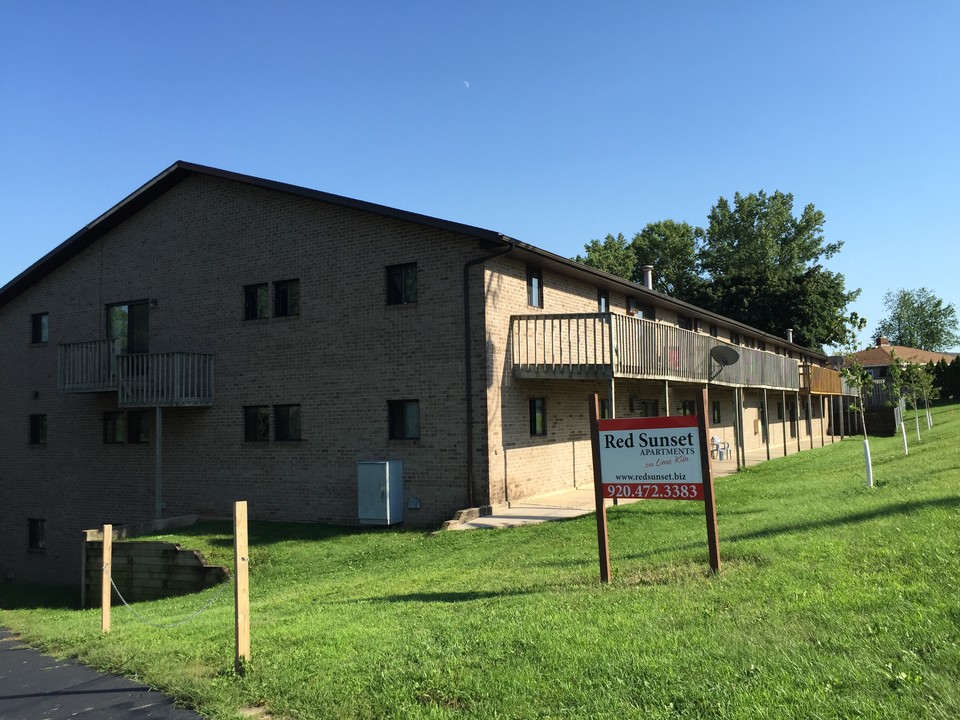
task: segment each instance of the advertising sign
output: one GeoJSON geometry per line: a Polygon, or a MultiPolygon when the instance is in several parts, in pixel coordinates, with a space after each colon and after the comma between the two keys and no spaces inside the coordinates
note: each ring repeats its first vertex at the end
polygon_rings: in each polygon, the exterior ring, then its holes
{"type": "Polygon", "coordinates": [[[637,499],[705,500],[702,465],[702,446],[697,416],[673,416],[651,418],[597,419],[602,491],[604,498],[637,499]]]}

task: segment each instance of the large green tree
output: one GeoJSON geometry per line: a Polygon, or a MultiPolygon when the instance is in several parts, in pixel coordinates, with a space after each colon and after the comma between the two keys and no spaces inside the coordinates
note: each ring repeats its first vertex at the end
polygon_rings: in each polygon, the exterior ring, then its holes
{"type": "Polygon", "coordinates": [[[650,265],[654,267],[653,283],[654,289],[685,301],[695,302],[701,293],[702,283],[698,270],[696,230],[688,223],[671,220],[664,220],[647,224],[631,241],[636,258],[635,273],[639,272],[641,276],[637,281],[642,280],[642,265],[650,265]]]}
{"type": "Polygon", "coordinates": [[[636,281],[634,271],[636,260],[636,255],[630,242],[621,233],[615,237],[609,234],[603,241],[595,239],[584,245],[586,255],[578,255],[575,260],[600,270],[628,279],[636,281]]]}
{"type": "Polygon", "coordinates": [[[586,254],[575,259],[640,283],[643,264],[654,264],[654,289],[681,300],[688,301],[781,337],[791,327],[796,343],[816,348],[837,343],[844,337],[844,311],[860,291],[847,291],[843,275],[829,271],[821,264],[840,250],[842,242],[826,243],[823,233],[824,215],[810,204],[795,218],[792,195],[776,192],[769,196],[762,191],[744,196],[737,193],[732,204],[722,196],[711,210],[705,230],[672,220],[650,223],[628,242],[622,234],[586,244],[586,254]],[[629,250],[636,256],[631,263],[629,250]]]}
{"type": "Polygon", "coordinates": [[[946,304],[929,290],[924,287],[917,290],[907,290],[901,289],[895,292],[889,291],[883,295],[884,305],[888,315],[877,325],[876,336],[885,336],[895,345],[901,345],[931,351],[943,351],[960,344],[960,338],[956,310],[952,304],[946,304]]]}
{"type": "Polygon", "coordinates": [[[700,266],[707,279],[706,290],[701,301],[708,308],[779,336],[792,327],[795,342],[815,349],[842,340],[842,319],[847,305],[858,296],[859,291],[847,292],[843,275],[826,270],[820,261],[832,257],[843,245],[839,242],[826,242],[823,234],[824,214],[809,203],[796,218],[793,211],[793,195],[776,191],[771,196],[762,191],[747,195],[735,194],[733,206],[722,196],[710,212],[699,256],[700,266]]]}

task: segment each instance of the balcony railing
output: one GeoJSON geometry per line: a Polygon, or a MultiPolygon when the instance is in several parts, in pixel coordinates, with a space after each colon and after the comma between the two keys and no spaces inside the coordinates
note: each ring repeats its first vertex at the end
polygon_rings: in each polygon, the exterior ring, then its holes
{"type": "Polygon", "coordinates": [[[209,406],[213,404],[214,392],[214,360],[212,355],[180,352],[127,355],[119,354],[120,345],[117,339],[60,344],[58,351],[58,387],[61,392],[80,393],[113,391],[118,393],[118,407],[193,406],[209,406]]]}
{"type": "Polygon", "coordinates": [[[714,346],[727,344],[719,339],[666,324],[618,314],[598,313],[592,314],[526,315],[511,317],[511,357],[513,374],[518,377],[539,378],[572,378],[577,379],[612,378],[657,379],[790,390],[799,390],[799,373],[797,360],[772,353],[738,346],[739,362],[721,369],[709,354],[714,346]]]}
{"type": "Polygon", "coordinates": [[[195,406],[212,406],[214,395],[214,360],[212,355],[175,352],[118,356],[118,407],[195,406]]]}
{"type": "Polygon", "coordinates": [[[117,389],[117,359],[121,342],[117,339],[93,341],[58,345],[58,387],[60,391],[76,393],[109,391],[117,389]]]}
{"type": "Polygon", "coordinates": [[[802,392],[818,395],[836,395],[845,394],[845,384],[839,371],[829,368],[803,364],[800,368],[800,388],[802,392]]]}

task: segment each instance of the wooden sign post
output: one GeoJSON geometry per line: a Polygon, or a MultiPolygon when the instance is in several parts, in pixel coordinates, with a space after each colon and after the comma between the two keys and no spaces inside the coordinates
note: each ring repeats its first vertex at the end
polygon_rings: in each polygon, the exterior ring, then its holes
{"type": "Polygon", "coordinates": [[[595,487],[596,515],[601,582],[608,584],[610,577],[609,547],[605,506],[600,469],[600,452],[598,423],[599,415],[599,396],[595,393],[589,400],[589,409],[593,454],[593,460],[595,487]]]}
{"type": "Polygon", "coordinates": [[[720,572],[720,561],[713,482],[708,445],[709,429],[706,418],[706,389],[697,396],[697,415],[646,418],[597,419],[598,397],[594,394],[590,403],[591,430],[597,509],[598,539],[601,567],[601,582],[608,582],[610,577],[608,540],[604,502],[606,498],[704,501],[705,507],[710,565],[714,572],[720,572]]]}
{"type": "Polygon", "coordinates": [[[101,602],[101,631],[109,634],[111,625],[112,555],[112,524],[104,524],[103,529],[102,555],[101,602]]]}
{"type": "Polygon", "coordinates": [[[239,674],[243,674],[245,663],[250,662],[249,585],[249,561],[248,548],[247,505],[246,501],[236,501],[234,508],[234,546],[235,612],[236,645],[235,668],[239,674]]]}

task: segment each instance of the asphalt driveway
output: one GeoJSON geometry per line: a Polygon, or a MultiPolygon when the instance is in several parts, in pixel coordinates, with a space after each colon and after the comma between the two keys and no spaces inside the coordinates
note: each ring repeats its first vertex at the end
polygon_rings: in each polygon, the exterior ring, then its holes
{"type": "Polygon", "coordinates": [[[70,660],[59,660],[39,653],[25,646],[8,630],[0,628],[0,717],[4,720],[58,720],[70,718],[81,718],[93,720],[197,720],[201,717],[192,711],[176,707],[171,699],[145,686],[115,675],[101,673],[70,660]]]}

